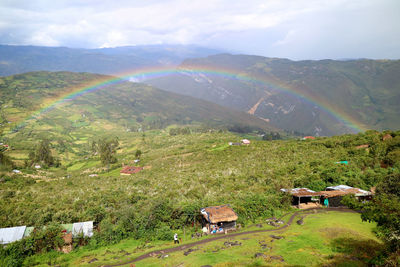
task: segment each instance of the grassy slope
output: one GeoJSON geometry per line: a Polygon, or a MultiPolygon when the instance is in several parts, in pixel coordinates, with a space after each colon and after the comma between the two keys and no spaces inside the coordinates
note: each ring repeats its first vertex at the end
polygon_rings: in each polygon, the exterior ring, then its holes
{"type": "MultiPolygon", "coordinates": [[[[279,265],[290,266],[319,266],[323,264],[333,264],[337,266],[362,266],[381,248],[381,244],[372,232],[375,224],[361,221],[359,214],[354,213],[332,212],[325,213],[310,214],[304,219],[305,225],[292,224],[288,229],[270,233],[262,233],[243,235],[238,237],[221,240],[194,247],[195,251],[184,257],[182,251],[170,253],[168,257],[163,259],[156,258],[149,258],[136,263],[136,266],[176,266],[180,264],[191,266],[211,265],[216,266],[247,266],[251,264],[261,266],[279,265]],[[243,245],[226,248],[223,242],[227,241],[233,242],[238,241],[243,245]],[[266,259],[254,259],[254,253],[264,253],[266,259]],[[283,236],[284,239],[272,241],[271,234],[283,236]],[[270,256],[283,256],[284,262],[274,259],[270,256]],[[260,242],[268,245],[267,250],[261,247],[260,242]]],[[[127,240],[118,244],[99,249],[91,250],[84,248],[67,255],[46,254],[32,258],[27,263],[47,262],[49,258],[53,258],[53,264],[60,264],[64,266],[72,266],[76,265],[87,266],[97,266],[104,264],[124,262],[150,251],[166,248],[173,246],[171,241],[144,243],[134,240],[127,240]],[[98,260],[90,264],[88,263],[94,258],[98,260]]],[[[184,245],[194,241],[187,236],[183,240],[184,245]]],[[[254,228],[245,228],[245,232],[254,228]]]]}
{"type": "Polygon", "coordinates": [[[199,250],[192,253],[188,256],[184,256],[182,252],[174,253],[165,259],[147,259],[137,263],[137,266],[173,266],[183,263],[193,266],[211,265],[216,266],[246,266],[250,264],[258,264],[266,266],[275,265],[318,266],[328,263],[345,266],[363,266],[368,259],[380,248],[380,243],[371,231],[375,225],[371,223],[362,222],[358,214],[331,212],[333,213],[311,215],[305,219],[305,225],[301,226],[294,224],[288,230],[273,234],[283,236],[284,239],[272,241],[271,233],[261,233],[238,237],[230,240],[242,242],[242,246],[225,248],[224,241],[217,241],[204,246],[198,246],[199,250]],[[254,260],[255,253],[262,253],[266,254],[266,259],[254,260]],[[270,256],[282,256],[285,261],[271,259],[270,256]],[[270,249],[261,249],[260,242],[267,244],[270,249]],[[364,247],[360,248],[360,244],[365,243],[364,247]]]}
{"type": "MultiPolygon", "coordinates": [[[[113,85],[82,96],[52,108],[49,112],[43,113],[36,119],[25,120],[36,111],[40,110],[68,93],[73,92],[74,88],[81,88],[93,81],[108,78],[106,76],[84,73],[78,73],[58,72],[54,73],[44,72],[36,72],[0,78],[0,130],[7,134],[2,138],[7,140],[15,149],[20,150],[32,148],[38,140],[45,138],[51,139],[55,145],[61,145],[59,141],[64,142],[67,147],[61,151],[68,151],[68,154],[62,156],[63,161],[75,158],[78,150],[83,151],[89,139],[101,135],[108,134],[120,135],[127,131],[132,131],[162,128],[172,124],[208,125],[213,127],[228,128],[236,125],[265,130],[272,129],[267,123],[252,116],[200,100],[166,92],[141,84],[135,84],[126,82],[113,85]]],[[[10,154],[16,160],[23,160],[22,154],[10,154]]]]}
{"type": "MultiPolygon", "coordinates": [[[[180,213],[184,207],[198,208],[202,206],[230,203],[239,214],[241,223],[247,224],[258,217],[280,215],[284,206],[279,202],[283,200],[278,192],[281,187],[306,186],[318,191],[328,185],[346,184],[367,189],[388,172],[393,170],[380,168],[379,163],[383,155],[382,134],[371,132],[354,136],[345,136],[305,141],[290,140],[282,141],[268,141],[253,140],[250,146],[226,146],[229,141],[238,141],[243,137],[227,132],[195,132],[190,135],[169,136],[168,130],[154,130],[143,133],[125,131],[123,120],[129,111],[126,106],[105,110],[102,105],[94,106],[90,96],[53,110],[36,123],[28,125],[17,132],[6,136],[12,147],[6,153],[16,158],[25,157],[40,136],[46,136],[52,139],[53,153],[63,159],[63,167],[56,169],[42,170],[22,169],[21,176],[3,172],[0,187],[0,227],[24,225],[34,225],[47,224],[51,221],[65,223],[93,219],[92,208],[102,208],[111,219],[118,220],[121,213],[132,209],[138,214],[148,214],[157,203],[169,202],[172,212],[180,213]],[[119,136],[120,144],[117,155],[119,162],[111,166],[110,172],[101,167],[99,157],[90,153],[87,144],[91,137],[100,135],[119,136]],[[140,165],[148,168],[134,176],[120,176],[121,164],[132,164],[136,148],[143,152],[140,165]],[[372,146],[369,150],[357,150],[354,146],[367,143],[372,146]],[[86,109],[84,114],[75,112],[78,103],[86,109]],[[334,162],[347,159],[350,165],[339,165],[334,162]],[[66,143],[64,148],[57,142],[58,138],[66,143]],[[98,174],[98,177],[89,177],[89,174],[98,174]]],[[[112,99],[109,93],[105,92],[101,99],[108,103],[123,102],[112,99]]],[[[151,95],[154,89],[143,90],[151,95]]]]}
{"type": "MultiPolygon", "coordinates": [[[[113,165],[110,172],[102,168],[98,156],[87,154],[75,160],[70,160],[68,164],[61,169],[47,170],[23,170],[23,174],[1,184],[1,218],[2,226],[27,225],[36,224],[39,218],[45,217],[44,213],[52,213],[55,220],[67,221],[77,219],[84,220],[92,218],[85,211],[93,206],[102,206],[111,212],[132,204],[132,198],[136,197],[140,200],[132,205],[140,209],[146,209],[155,198],[169,199],[175,208],[194,202],[196,206],[226,203],[230,203],[242,214],[246,214],[246,202],[259,201],[259,197],[278,206],[276,198],[280,188],[307,186],[315,190],[322,190],[326,185],[347,184],[367,189],[389,170],[367,166],[371,155],[365,150],[357,150],[353,147],[364,141],[361,134],[359,142],[355,137],[347,136],[355,143],[346,149],[339,144],[347,139],[323,139],[312,141],[253,141],[250,146],[226,146],[229,141],[238,141],[242,137],[227,133],[199,133],[188,135],[170,136],[165,132],[147,132],[144,138],[141,133],[127,133],[119,135],[121,148],[118,152],[119,164],[113,165]],[[120,176],[121,164],[132,164],[136,148],[143,152],[140,166],[147,166],[147,169],[133,176],[120,176]],[[30,183],[31,180],[47,180],[56,179],[47,183],[30,183]],[[347,159],[350,165],[339,165],[334,162],[347,159]],[[8,197],[10,191],[14,192],[14,197],[8,197]],[[99,177],[88,177],[95,172],[99,177]],[[69,179],[63,179],[69,174],[69,179]]],[[[260,210],[264,207],[254,207],[260,210]]]]}

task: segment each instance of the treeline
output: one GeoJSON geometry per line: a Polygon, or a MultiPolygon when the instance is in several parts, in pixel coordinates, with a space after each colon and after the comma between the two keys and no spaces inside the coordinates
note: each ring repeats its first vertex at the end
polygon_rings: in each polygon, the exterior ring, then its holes
{"type": "Polygon", "coordinates": [[[169,133],[169,135],[173,136],[180,135],[184,135],[191,134],[191,131],[189,127],[184,127],[186,128],[170,128],[169,133]]]}

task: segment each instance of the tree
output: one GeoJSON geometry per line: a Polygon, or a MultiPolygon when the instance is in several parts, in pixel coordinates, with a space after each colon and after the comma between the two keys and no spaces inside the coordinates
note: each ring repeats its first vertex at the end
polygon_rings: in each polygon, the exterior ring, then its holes
{"type": "Polygon", "coordinates": [[[117,138],[110,139],[105,138],[98,140],[97,146],[99,151],[101,161],[103,165],[107,165],[109,169],[109,164],[117,162],[117,158],[115,157],[117,146],[118,148],[119,142],[117,138]]]}
{"type": "Polygon", "coordinates": [[[376,188],[376,194],[373,200],[365,205],[363,208],[362,219],[365,220],[377,222],[379,235],[385,240],[391,252],[400,251],[400,173],[394,173],[387,176],[376,188]]]}
{"type": "Polygon", "coordinates": [[[139,159],[142,153],[142,151],[140,150],[136,150],[135,155],[136,158],[139,159]]]}
{"type": "Polygon", "coordinates": [[[7,155],[3,154],[4,153],[0,151],[0,169],[10,170],[11,169],[14,167],[14,163],[12,161],[7,155]]]}
{"type": "Polygon", "coordinates": [[[36,162],[40,162],[48,166],[52,166],[54,163],[54,158],[51,153],[50,144],[50,142],[46,139],[45,139],[41,141],[36,150],[35,155],[35,160],[36,162]]]}

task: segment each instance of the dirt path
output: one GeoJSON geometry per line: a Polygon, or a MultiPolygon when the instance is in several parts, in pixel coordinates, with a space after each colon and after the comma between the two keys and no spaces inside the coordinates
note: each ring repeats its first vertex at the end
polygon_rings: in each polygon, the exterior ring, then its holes
{"type": "MultiPolygon", "coordinates": [[[[310,209],[297,211],[292,214],[287,222],[282,226],[274,229],[258,230],[221,235],[206,239],[195,242],[188,244],[166,249],[157,250],[149,252],[129,261],[112,265],[101,265],[104,267],[121,266],[140,261],[147,258],[152,257],[163,254],[172,253],[178,251],[182,251],[195,246],[204,244],[218,240],[222,239],[231,238],[243,235],[254,234],[252,233],[274,232],[279,231],[285,229],[290,226],[297,215],[302,214],[310,214],[314,212],[314,210],[329,211],[352,212],[356,212],[352,210],[347,208],[313,208],[315,209],[310,209]]],[[[288,214],[284,214],[281,218],[285,217],[288,214]]]]}

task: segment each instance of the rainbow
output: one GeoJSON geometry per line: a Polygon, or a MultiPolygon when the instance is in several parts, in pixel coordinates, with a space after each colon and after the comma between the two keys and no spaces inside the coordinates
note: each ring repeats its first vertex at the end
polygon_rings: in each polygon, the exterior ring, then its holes
{"type": "Polygon", "coordinates": [[[38,119],[42,115],[62,104],[86,94],[120,83],[128,81],[140,81],[144,78],[148,79],[167,76],[168,75],[182,73],[201,74],[220,77],[257,84],[281,91],[306,101],[308,104],[316,106],[341,122],[354,132],[366,131],[366,127],[351,116],[339,110],[326,100],[306,92],[301,91],[279,81],[268,79],[264,77],[258,77],[232,69],[197,65],[191,65],[184,68],[166,67],[148,67],[122,73],[116,74],[112,76],[103,76],[103,77],[77,87],[70,88],[68,93],[59,96],[43,105],[40,110],[36,111],[28,117],[22,120],[22,122],[15,127],[18,128],[24,127],[29,121],[38,119]]]}

